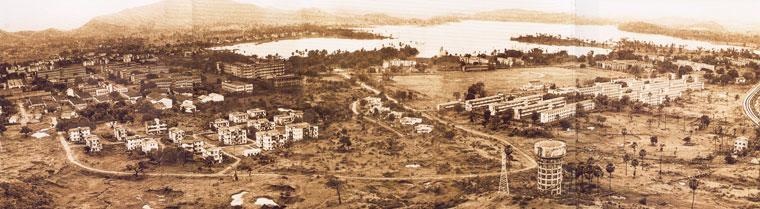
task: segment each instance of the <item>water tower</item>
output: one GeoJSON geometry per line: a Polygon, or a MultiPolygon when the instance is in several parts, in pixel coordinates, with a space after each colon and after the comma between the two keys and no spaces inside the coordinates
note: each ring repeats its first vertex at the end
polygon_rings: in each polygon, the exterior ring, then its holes
{"type": "Polygon", "coordinates": [[[547,140],[538,142],[534,145],[534,151],[538,158],[538,170],[537,183],[539,191],[557,195],[561,193],[562,175],[563,171],[562,166],[563,162],[563,158],[566,153],[566,147],[565,143],[560,141],[547,140]]]}

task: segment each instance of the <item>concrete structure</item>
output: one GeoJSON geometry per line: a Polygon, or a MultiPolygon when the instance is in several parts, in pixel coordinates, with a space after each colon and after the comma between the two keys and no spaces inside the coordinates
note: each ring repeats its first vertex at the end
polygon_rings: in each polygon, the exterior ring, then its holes
{"type": "Polygon", "coordinates": [[[300,122],[302,123],[289,124],[285,125],[285,132],[288,136],[290,140],[295,141],[299,141],[305,138],[318,138],[318,130],[319,130],[317,126],[313,126],[308,123],[304,122],[300,122]]]}
{"type": "Polygon", "coordinates": [[[68,130],[68,137],[70,141],[75,142],[81,142],[85,139],[91,135],[91,131],[89,127],[76,127],[78,128],[73,128],[68,130]]]}
{"type": "Polygon", "coordinates": [[[247,123],[247,127],[253,127],[258,131],[263,131],[270,130],[274,128],[275,124],[264,118],[258,118],[260,119],[249,120],[247,123]]]}
{"type": "Polygon", "coordinates": [[[141,147],[144,140],[141,136],[129,136],[131,137],[127,137],[125,144],[127,150],[130,151],[137,149],[139,147],[141,147]]]}
{"type": "Polygon", "coordinates": [[[387,60],[383,61],[382,67],[385,69],[388,69],[393,67],[408,68],[412,68],[416,66],[417,64],[417,62],[412,60],[405,60],[397,59],[393,59],[391,60],[387,60]]]}
{"type": "Polygon", "coordinates": [[[247,123],[249,119],[249,114],[241,112],[232,112],[228,114],[228,120],[231,122],[236,124],[247,123]]]}
{"type": "Polygon", "coordinates": [[[433,127],[432,125],[424,124],[420,124],[415,127],[416,134],[417,133],[423,133],[421,134],[431,133],[433,129],[433,127]]]}
{"type": "Polygon", "coordinates": [[[220,118],[215,120],[211,122],[210,121],[209,127],[214,130],[217,130],[224,127],[228,127],[230,126],[230,122],[229,121],[225,119],[220,118]]]}
{"type": "Polygon", "coordinates": [[[676,60],[673,64],[678,66],[679,68],[682,67],[688,66],[692,68],[693,71],[701,71],[704,69],[711,70],[709,71],[714,71],[716,70],[714,65],[713,65],[702,63],[695,62],[687,60],[676,60]]]}
{"type": "Polygon", "coordinates": [[[285,74],[285,67],[284,62],[270,62],[266,63],[262,63],[250,64],[242,63],[224,64],[224,72],[231,74],[237,77],[253,79],[255,78],[262,79],[268,79],[277,76],[285,74]]]}
{"type": "Polygon", "coordinates": [[[114,126],[113,131],[114,129],[114,136],[117,140],[118,141],[122,141],[126,140],[128,134],[126,128],[125,128],[121,126],[114,126]]]}
{"type": "Polygon", "coordinates": [[[534,152],[538,158],[537,179],[538,191],[548,193],[553,195],[557,195],[561,194],[562,188],[561,189],[563,172],[562,166],[563,164],[563,158],[566,153],[566,146],[564,142],[547,140],[549,141],[543,141],[537,142],[534,146],[534,152]]]}
{"type": "Polygon", "coordinates": [[[531,80],[533,81],[529,81],[529,83],[521,87],[521,90],[526,91],[532,91],[543,90],[545,87],[545,85],[541,82],[537,80],[531,80]]]}
{"type": "Polygon", "coordinates": [[[559,108],[551,109],[539,112],[540,116],[539,122],[542,123],[548,123],[560,120],[566,118],[573,117],[576,113],[576,106],[574,105],[566,105],[564,106],[559,108]]]}
{"type": "Polygon", "coordinates": [[[405,125],[415,125],[421,123],[422,123],[422,118],[410,117],[404,117],[399,120],[399,122],[400,124],[405,125]]]}
{"type": "Polygon", "coordinates": [[[281,88],[294,87],[301,86],[303,81],[301,77],[296,75],[290,74],[288,75],[281,75],[273,77],[271,79],[275,88],[281,88]]]}
{"type": "Polygon", "coordinates": [[[243,150],[242,155],[248,157],[256,156],[260,154],[262,151],[262,149],[258,148],[249,148],[251,149],[247,149],[243,150]]]}
{"type": "Polygon", "coordinates": [[[159,148],[159,144],[157,140],[155,139],[146,139],[148,140],[143,140],[141,144],[141,148],[142,152],[147,153],[158,150],[159,148]]]}
{"type": "Polygon", "coordinates": [[[253,85],[254,84],[235,81],[226,81],[222,83],[222,90],[229,92],[237,93],[238,92],[249,93],[253,93],[253,85]]]}
{"type": "Polygon", "coordinates": [[[201,152],[202,156],[202,158],[211,160],[215,163],[222,163],[223,161],[223,157],[221,152],[221,148],[215,147],[213,148],[205,149],[204,147],[201,152]]]}
{"type": "Polygon", "coordinates": [[[256,132],[255,136],[256,138],[256,144],[261,148],[264,150],[272,150],[278,146],[279,146],[285,143],[287,139],[287,135],[276,130],[270,130],[268,131],[262,131],[256,132]]]}
{"type": "Polygon", "coordinates": [[[261,118],[266,117],[266,111],[262,109],[258,108],[253,108],[255,109],[250,109],[245,112],[249,115],[249,118],[261,118]]]}
{"type": "Polygon", "coordinates": [[[194,105],[192,100],[184,100],[181,104],[180,106],[181,110],[185,112],[186,113],[193,113],[193,112],[197,111],[197,107],[194,105]]]}
{"type": "Polygon", "coordinates": [[[100,152],[102,149],[102,144],[99,137],[96,135],[91,135],[87,137],[86,136],[85,141],[86,147],[88,147],[89,152],[93,153],[98,152],[100,152]]]}
{"type": "Polygon", "coordinates": [[[146,121],[145,124],[145,133],[148,134],[156,135],[165,133],[168,129],[168,128],[167,124],[161,121],[157,118],[155,118],[151,121],[146,121]]]}
{"type": "Polygon", "coordinates": [[[734,145],[734,152],[741,152],[748,148],[748,139],[745,137],[739,137],[735,140],[734,145]]]}
{"type": "Polygon", "coordinates": [[[467,100],[464,102],[464,106],[465,110],[470,111],[471,111],[476,108],[485,107],[489,105],[489,104],[493,104],[506,101],[507,97],[503,94],[500,94],[502,93],[492,96],[485,97],[473,99],[471,100],[467,100]]]}
{"type": "Polygon", "coordinates": [[[181,144],[185,136],[185,131],[181,129],[176,127],[171,127],[173,128],[169,128],[168,133],[169,140],[176,144],[181,144]]]}
{"type": "Polygon", "coordinates": [[[248,142],[247,134],[247,130],[241,126],[232,126],[230,127],[225,127],[219,128],[217,132],[218,136],[218,140],[224,145],[235,145],[244,144],[248,142]]]}

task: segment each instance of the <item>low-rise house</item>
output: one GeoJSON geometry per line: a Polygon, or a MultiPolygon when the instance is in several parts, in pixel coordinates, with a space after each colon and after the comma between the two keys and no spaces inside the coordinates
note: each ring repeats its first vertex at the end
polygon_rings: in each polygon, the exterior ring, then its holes
{"type": "Polygon", "coordinates": [[[266,117],[266,111],[262,109],[258,108],[253,108],[255,109],[250,109],[245,112],[249,115],[249,118],[261,118],[266,117]]]}
{"type": "Polygon", "coordinates": [[[168,125],[157,118],[155,118],[151,121],[146,121],[145,124],[145,130],[146,134],[149,134],[156,135],[165,133],[168,129],[168,125]]]}
{"type": "Polygon", "coordinates": [[[196,110],[197,112],[197,108],[193,103],[193,101],[189,100],[184,100],[181,104],[180,106],[181,110],[185,112],[186,113],[194,113],[196,110]]]}
{"type": "Polygon", "coordinates": [[[247,123],[249,116],[247,113],[239,112],[233,112],[228,114],[228,118],[230,122],[237,124],[243,123],[247,123]]]}
{"type": "Polygon", "coordinates": [[[78,118],[79,116],[77,112],[72,110],[62,110],[60,115],[61,119],[71,119],[78,118]]]}
{"type": "Polygon", "coordinates": [[[6,88],[8,89],[21,88],[25,86],[23,80],[21,79],[10,79],[6,81],[6,88]]]}
{"type": "Polygon", "coordinates": [[[534,81],[529,81],[529,83],[521,87],[521,90],[526,91],[530,91],[543,90],[545,87],[545,85],[541,82],[537,80],[532,80],[534,81]]]}
{"type": "Polygon", "coordinates": [[[220,94],[215,93],[211,93],[207,95],[202,95],[198,97],[201,103],[216,102],[220,102],[224,101],[224,96],[220,94]]]}
{"type": "Polygon", "coordinates": [[[185,136],[185,131],[181,129],[176,127],[171,127],[173,128],[169,128],[168,132],[169,138],[173,143],[177,144],[181,144],[185,136]]]}
{"type": "Polygon", "coordinates": [[[69,140],[73,142],[82,142],[83,140],[91,135],[91,129],[88,127],[76,127],[78,128],[73,128],[68,130],[69,140]]]}
{"type": "Polygon", "coordinates": [[[100,152],[102,149],[102,145],[100,139],[101,138],[96,135],[91,135],[86,138],[85,139],[85,143],[87,148],[89,152],[93,153],[96,152],[100,152]]]}
{"type": "Polygon", "coordinates": [[[424,124],[420,124],[415,127],[416,134],[417,133],[431,133],[433,129],[433,126],[431,125],[424,124]]]}
{"type": "Polygon", "coordinates": [[[412,68],[416,66],[417,64],[417,62],[413,60],[405,60],[397,59],[393,59],[391,60],[387,60],[383,61],[382,67],[385,69],[394,68],[392,67],[407,68],[412,68]]]}
{"type": "Polygon", "coordinates": [[[246,149],[242,151],[243,156],[250,157],[258,155],[262,152],[262,149],[258,148],[252,148],[250,149],[246,149]]]}
{"type": "Polygon", "coordinates": [[[409,117],[404,117],[400,119],[399,123],[403,125],[416,125],[414,124],[422,123],[422,119],[421,118],[409,117]]]}
{"type": "Polygon", "coordinates": [[[159,144],[157,140],[153,139],[147,139],[142,142],[141,147],[142,152],[147,153],[157,150],[158,150],[159,146],[159,144]]]}
{"type": "Polygon", "coordinates": [[[228,145],[235,145],[244,144],[248,142],[247,134],[247,130],[244,128],[240,126],[232,126],[230,127],[225,127],[218,129],[218,140],[223,143],[221,144],[228,145]]]}

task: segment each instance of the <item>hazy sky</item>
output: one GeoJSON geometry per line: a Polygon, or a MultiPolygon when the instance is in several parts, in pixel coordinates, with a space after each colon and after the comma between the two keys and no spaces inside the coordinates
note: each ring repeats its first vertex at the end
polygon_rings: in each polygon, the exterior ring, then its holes
{"type": "MultiPolygon", "coordinates": [[[[760,1],[754,0],[237,0],[241,2],[252,3],[265,7],[292,10],[306,8],[317,8],[335,12],[349,11],[354,12],[382,12],[398,16],[427,17],[451,13],[466,13],[476,11],[513,8],[554,12],[572,12],[587,16],[615,18],[625,17],[643,19],[656,19],[666,17],[675,17],[715,21],[725,25],[736,27],[760,23],[760,14],[755,12],[760,6],[760,1]]],[[[69,29],[77,28],[96,16],[117,12],[124,9],[157,2],[161,0],[0,0],[0,29],[8,31],[31,30],[39,30],[48,28],[69,29]]]]}

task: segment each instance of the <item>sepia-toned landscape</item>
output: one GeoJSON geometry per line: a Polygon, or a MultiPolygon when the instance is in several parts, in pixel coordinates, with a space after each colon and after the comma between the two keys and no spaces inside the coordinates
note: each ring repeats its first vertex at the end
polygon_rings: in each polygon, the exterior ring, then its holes
{"type": "Polygon", "coordinates": [[[479,208],[760,208],[760,16],[750,12],[760,1],[608,1],[586,0],[421,1],[317,0],[313,1],[223,0],[57,1],[41,0],[26,2],[0,2],[0,23],[0,208],[479,208]]]}

